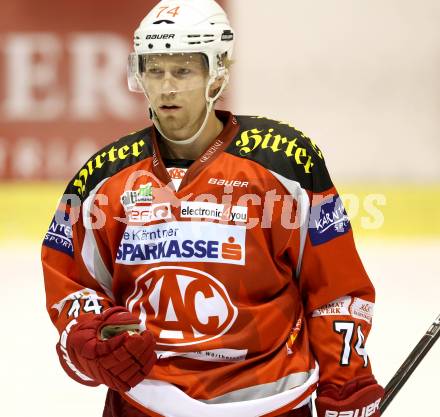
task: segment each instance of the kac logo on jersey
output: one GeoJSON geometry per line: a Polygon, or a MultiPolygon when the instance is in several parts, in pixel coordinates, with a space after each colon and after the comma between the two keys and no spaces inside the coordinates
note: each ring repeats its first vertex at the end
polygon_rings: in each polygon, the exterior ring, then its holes
{"type": "Polygon", "coordinates": [[[186,169],[175,167],[171,168],[167,168],[167,170],[169,174],[171,179],[182,180],[184,177],[187,170],[188,169],[186,169]]]}
{"type": "Polygon", "coordinates": [[[233,326],[238,314],[238,309],[232,302],[225,286],[218,279],[207,273],[196,269],[170,266],[164,266],[151,269],[137,279],[135,289],[126,302],[128,309],[141,318],[141,327],[148,327],[155,337],[157,345],[176,346],[187,346],[199,344],[219,338],[223,335],[233,326]]]}
{"type": "Polygon", "coordinates": [[[124,233],[118,249],[115,262],[121,264],[129,265],[142,264],[150,264],[164,262],[203,262],[245,265],[245,250],[246,230],[245,226],[226,225],[209,222],[183,222],[173,221],[150,226],[144,226],[128,225],[124,233]]]}
{"type": "Polygon", "coordinates": [[[72,232],[72,228],[70,223],[70,219],[65,220],[65,212],[57,211],[54,217],[44,238],[44,245],[73,257],[73,249],[72,232]]]}
{"type": "Polygon", "coordinates": [[[335,195],[322,201],[319,205],[312,207],[309,225],[309,233],[312,244],[317,245],[325,243],[348,232],[351,228],[350,222],[339,195],[335,195]]]}

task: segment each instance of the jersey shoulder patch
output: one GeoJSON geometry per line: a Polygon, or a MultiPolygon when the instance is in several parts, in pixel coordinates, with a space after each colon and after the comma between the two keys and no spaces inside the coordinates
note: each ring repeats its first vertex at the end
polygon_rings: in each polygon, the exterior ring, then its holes
{"type": "Polygon", "coordinates": [[[299,182],[303,188],[316,192],[324,191],[332,187],[332,183],[326,168],[323,155],[319,147],[299,130],[289,123],[256,116],[236,116],[240,128],[239,133],[225,151],[234,155],[255,161],[266,168],[291,180],[299,182]]]}
{"type": "Polygon", "coordinates": [[[151,137],[152,126],[126,136],[106,146],[94,154],[84,165],[78,172],[68,186],[65,193],[68,194],[78,195],[83,202],[92,190],[104,179],[114,175],[118,172],[142,160],[152,156],[153,152],[153,148],[151,137]]]}

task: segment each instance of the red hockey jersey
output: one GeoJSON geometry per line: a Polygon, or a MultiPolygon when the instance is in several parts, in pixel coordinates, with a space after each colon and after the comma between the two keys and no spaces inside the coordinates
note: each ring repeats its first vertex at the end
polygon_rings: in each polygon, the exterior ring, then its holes
{"type": "MultiPolygon", "coordinates": [[[[226,112],[216,112],[225,125],[222,133],[188,169],[167,170],[161,157],[155,130],[151,127],[123,138],[96,153],[70,182],[44,240],[42,255],[49,315],[63,338],[68,336],[68,324],[80,314],[98,314],[113,304],[125,306],[140,318],[143,328],[148,327],[156,337],[158,360],[148,379],[123,395],[126,400],[148,413],[165,416],[191,417],[197,415],[208,417],[273,415],[305,404],[319,381],[340,384],[357,376],[371,374],[371,369],[364,345],[371,326],[374,291],[356,251],[349,220],[327,171],[321,151],[309,138],[289,124],[258,117],[235,116],[226,112]],[[179,188],[169,174],[180,181],[179,188]]],[[[78,380],[86,382],[90,377],[78,372],[78,380]]]]}

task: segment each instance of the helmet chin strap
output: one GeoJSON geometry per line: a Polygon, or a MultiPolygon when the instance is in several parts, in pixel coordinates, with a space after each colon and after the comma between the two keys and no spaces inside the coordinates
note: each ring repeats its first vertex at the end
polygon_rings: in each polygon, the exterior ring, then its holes
{"type": "Polygon", "coordinates": [[[205,93],[206,105],[206,114],[203,122],[197,132],[191,137],[187,139],[183,140],[174,140],[167,137],[164,133],[159,120],[156,113],[151,106],[151,102],[139,75],[137,72],[136,78],[143,91],[144,94],[150,104],[149,109],[150,117],[154,124],[156,128],[159,132],[164,140],[174,145],[181,146],[187,146],[193,144],[198,138],[204,130],[208,122],[208,119],[213,107],[214,103],[223,91],[227,84],[228,78],[227,74],[224,75],[224,79],[221,87],[215,97],[209,97],[209,91],[212,84],[216,79],[216,77],[211,77],[206,87],[205,93]]]}

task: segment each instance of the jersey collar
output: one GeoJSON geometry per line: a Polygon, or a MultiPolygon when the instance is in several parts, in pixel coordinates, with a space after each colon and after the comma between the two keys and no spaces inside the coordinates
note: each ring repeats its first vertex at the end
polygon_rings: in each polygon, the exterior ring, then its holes
{"type": "MultiPolygon", "coordinates": [[[[201,171],[214,162],[235,137],[239,130],[238,121],[232,113],[225,111],[216,110],[216,116],[223,122],[224,126],[222,131],[211,143],[205,150],[192,164],[187,171],[183,179],[179,190],[181,190],[195,178],[199,175],[201,171]]],[[[171,178],[166,168],[158,146],[158,141],[160,137],[156,129],[153,126],[152,130],[153,152],[153,173],[164,183],[174,188],[171,178]]]]}

